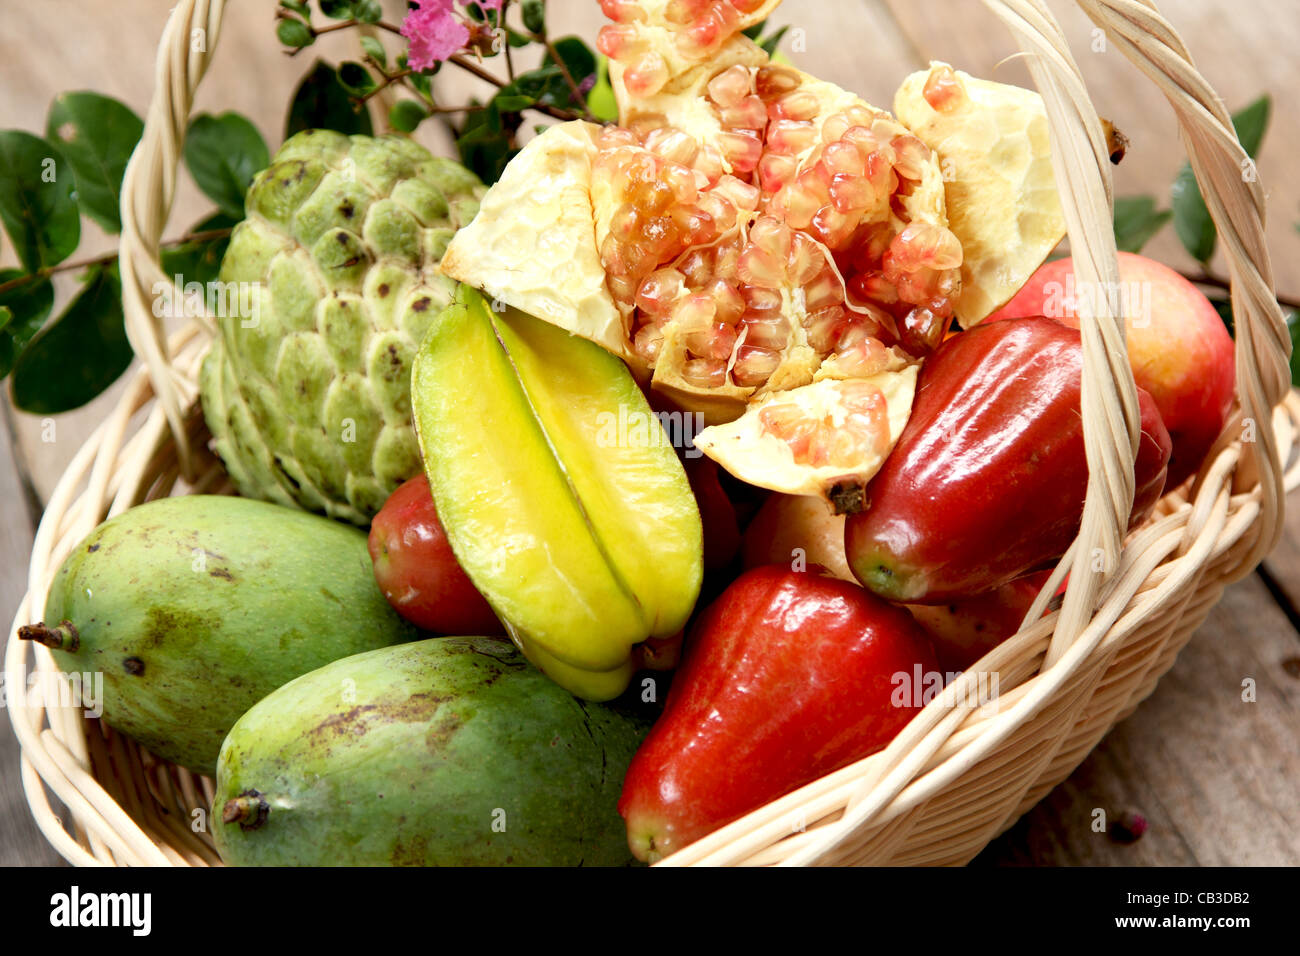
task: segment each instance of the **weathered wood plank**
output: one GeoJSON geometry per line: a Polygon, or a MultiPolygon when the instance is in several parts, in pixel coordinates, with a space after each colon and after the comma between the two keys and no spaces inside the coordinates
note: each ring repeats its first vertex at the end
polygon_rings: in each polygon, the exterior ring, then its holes
{"type": "MultiPolygon", "coordinates": [[[[10,431],[4,416],[0,414],[0,501],[4,502],[4,516],[0,523],[0,614],[6,630],[27,588],[27,565],[31,550],[34,528],[26,507],[24,487],[12,453],[13,447],[10,431]]],[[[61,860],[35,825],[22,786],[18,770],[20,749],[7,713],[0,711],[0,866],[34,866],[59,864],[61,860]]],[[[11,699],[23,693],[24,688],[1,687],[6,708],[11,699]]]]}
{"type": "Polygon", "coordinates": [[[1293,665],[1300,653],[1296,634],[1255,575],[1231,587],[1155,690],[1133,715],[1112,731],[1067,781],[1051,793],[974,861],[981,865],[1300,865],[1300,696],[1300,683],[1293,665]],[[1138,810],[1149,822],[1148,832],[1133,844],[1120,844],[1091,828],[1094,810],[1101,808],[1109,819],[1126,810],[1138,810]],[[1243,680],[1254,681],[1255,702],[1243,702],[1243,680]]]}

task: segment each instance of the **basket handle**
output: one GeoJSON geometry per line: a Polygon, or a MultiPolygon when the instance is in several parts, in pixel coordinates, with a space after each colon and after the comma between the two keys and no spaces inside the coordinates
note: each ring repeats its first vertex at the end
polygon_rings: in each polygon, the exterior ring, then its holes
{"type": "MultiPolygon", "coordinates": [[[[1113,200],[1108,150],[1098,117],[1065,39],[1043,0],[985,0],[985,4],[1006,24],[1028,56],[1027,65],[1044,100],[1052,132],[1053,166],[1067,223],[1077,282],[1100,293],[1090,297],[1097,314],[1081,316],[1083,355],[1082,414],[1089,479],[1080,534],[1068,558],[1070,585],[1042,668],[1053,666],[1088,625],[1108,576],[1118,563],[1134,495],[1134,454],[1139,437],[1140,415],[1132,372],[1127,357],[1116,247],[1112,228],[1113,200]]],[[[1238,329],[1236,354],[1237,390],[1245,421],[1254,420],[1254,442],[1245,442],[1246,470],[1258,476],[1261,492],[1260,529],[1240,567],[1248,571],[1273,547],[1280,533],[1284,494],[1279,453],[1270,423],[1272,410],[1289,391],[1289,336],[1272,288],[1272,272],[1263,236],[1264,194],[1258,180],[1241,175],[1249,160],[1239,142],[1225,108],[1192,64],[1189,51],[1150,0],[1077,0],[1080,6],[1165,93],[1177,115],[1194,172],[1226,243],[1238,329]]]]}
{"type": "Polygon", "coordinates": [[[1285,509],[1285,491],[1276,433],[1271,425],[1273,409],[1291,392],[1291,337],[1276,295],[1273,271],[1265,237],[1266,195],[1250,157],[1240,143],[1227,108],[1195,66],[1190,51],[1151,0],[1076,0],[1082,9],[1144,74],[1162,90],[1177,116],[1189,161],[1223,244],[1231,281],[1231,297],[1236,329],[1235,372],[1242,424],[1230,423],[1224,438],[1241,437],[1245,467],[1238,466],[1235,490],[1245,490],[1257,480],[1261,491],[1259,532],[1233,579],[1250,572],[1274,547],[1282,534],[1285,509]],[[1251,427],[1252,438],[1241,436],[1243,424],[1251,427]]]}
{"type": "MultiPolygon", "coordinates": [[[[171,289],[173,280],[164,274],[160,259],[160,242],[174,199],[178,165],[195,93],[205,74],[217,42],[226,0],[178,0],[165,26],[156,57],[154,91],[147,113],[143,133],[125,171],[120,200],[122,228],[119,258],[126,332],[135,354],[142,360],[177,447],[182,474],[192,481],[196,464],[184,420],[186,409],[195,398],[195,385],[174,372],[163,318],[153,315],[159,284],[171,289]]],[[[203,324],[206,320],[201,316],[188,319],[203,324]]]]}

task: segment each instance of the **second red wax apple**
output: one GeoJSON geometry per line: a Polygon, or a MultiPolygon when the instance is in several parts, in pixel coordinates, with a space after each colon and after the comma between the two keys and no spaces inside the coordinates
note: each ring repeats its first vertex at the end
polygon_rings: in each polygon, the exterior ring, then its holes
{"type": "Polygon", "coordinates": [[[910,688],[918,672],[929,675],[939,669],[928,637],[904,610],[891,606],[857,586],[821,573],[818,567],[800,573],[783,566],[767,566],[744,573],[704,613],[692,633],[661,716],[629,767],[618,809],[627,822],[630,848],[639,859],[653,862],[782,795],[885,747],[920,708],[921,688],[910,688]]]}

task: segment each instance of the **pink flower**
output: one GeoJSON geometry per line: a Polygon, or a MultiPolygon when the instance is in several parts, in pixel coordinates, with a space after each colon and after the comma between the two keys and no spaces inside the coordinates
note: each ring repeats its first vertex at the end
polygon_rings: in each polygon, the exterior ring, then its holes
{"type": "MultiPolygon", "coordinates": [[[[464,48],[472,36],[463,10],[467,3],[456,4],[453,0],[416,0],[418,7],[408,12],[401,26],[401,32],[409,41],[408,65],[415,71],[430,69],[464,48]]],[[[475,0],[475,4],[484,12],[491,10],[499,13],[502,0],[475,0]]]]}

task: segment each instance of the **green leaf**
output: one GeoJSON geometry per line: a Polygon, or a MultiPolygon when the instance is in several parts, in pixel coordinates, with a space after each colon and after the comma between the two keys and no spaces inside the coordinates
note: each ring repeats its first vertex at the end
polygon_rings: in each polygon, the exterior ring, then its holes
{"type": "Polygon", "coordinates": [[[512,147],[512,138],[502,121],[495,97],[486,110],[469,113],[457,141],[462,163],[478,175],[487,186],[495,183],[510,160],[517,151],[512,147]]]}
{"type": "Polygon", "coordinates": [[[322,14],[332,19],[341,20],[353,18],[353,0],[319,0],[319,4],[322,14]]]}
{"type": "Polygon", "coordinates": [[[408,133],[413,131],[430,113],[421,104],[414,100],[408,99],[402,99],[394,103],[389,112],[389,123],[394,129],[408,133]]]}
{"type": "Polygon", "coordinates": [[[1292,386],[1300,385],[1300,313],[1293,309],[1285,309],[1284,314],[1289,331],[1292,349],[1290,363],[1292,386]]]}
{"type": "Polygon", "coordinates": [[[374,37],[364,36],[360,38],[360,43],[365,53],[382,69],[387,70],[387,57],[386,52],[381,42],[374,37]]]}
{"type": "MultiPolygon", "coordinates": [[[[0,322],[0,378],[8,376],[18,355],[43,325],[53,307],[53,286],[47,278],[40,278],[0,293],[0,312],[7,314],[0,322]]],[[[0,286],[27,275],[21,269],[0,270],[0,286]]]]}
{"type": "Polygon", "coordinates": [[[382,6],[375,0],[356,0],[353,4],[353,17],[363,23],[375,23],[382,17],[382,6]]]}
{"type": "MultiPolygon", "coordinates": [[[[1172,204],[1175,229],[1184,246],[1193,257],[1204,263],[1212,258],[1217,240],[1217,231],[1189,163],[1184,163],[1175,179],[1172,189],[1172,204]]],[[[1262,143],[1271,113],[1271,98],[1265,95],[1232,116],[1234,128],[1243,147],[1251,158],[1255,158],[1262,143]]]]}
{"type": "Polygon", "coordinates": [[[315,39],[310,28],[300,20],[283,19],[278,22],[276,31],[279,41],[286,46],[297,49],[311,45],[315,39]]]}
{"type": "Polygon", "coordinates": [[[310,17],[310,11],[308,3],[298,0],[280,0],[280,6],[297,13],[305,18],[310,17]]]}
{"type": "Polygon", "coordinates": [[[363,97],[376,87],[377,82],[366,67],[360,63],[353,61],[345,61],[338,66],[337,73],[339,82],[345,90],[354,96],[363,97]]]}
{"type": "Polygon", "coordinates": [[[770,56],[775,55],[778,46],[781,40],[789,29],[788,25],[780,27],[776,32],[758,42],[759,46],[770,56]]]}
{"type": "Polygon", "coordinates": [[[369,112],[363,107],[359,111],[339,81],[335,70],[319,59],[304,78],[294,95],[287,120],[285,139],[305,129],[329,129],[349,135],[356,134],[373,135],[373,128],[369,112]]]}
{"type": "Polygon", "coordinates": [[[1170,210],[1156,211],[1154,198],[1147,196],[1116,198],[1114,213],[1114,228],[1117,246],[1121,251],[1139,253],[1147,242],[1171,219],[1173,214],[1170,210]]]}
{"type": "Polygon", "coordinates": [[[57,95],[51,106],[46,125],[47,139],[59,147],[70,163],[75,179],[77,200],[81,210],[110,234],[121,232],[119,204],[121,184],[128,161],[143,132],[143,123],[131,109],[115,99],[92,92],[74,92],[57,95]]]}
{"type": "MultiPolygon", "coordinates": [[[[581,38],[574,36],[567,36],[553,42],[552,46],[576,83],[580,84],[597,72],[597,62],[596,55],[581,38]]],[[[555,105],[566,106],[574,106],[578,105],[567,82],[563,82],[562,93],[557,99],[555,105]]],[[[548,51],[543,60],[543,67],[553,64],[554,60],[548,51]]]]}
{"type": "Polygon", "coordinates": [[[764,20],[743,31],[743,35],[753,41],[757,42],[766,26],[766,20],[764,20]]]}
{"type": "MultiPolygon", "coordinates": [[[[228,235],[209,239],[197,240],[164,249],[161,253],[161,263],[168,280],[180,276],[180,285],[193,282],[205,284],[219,279],[221,261],[230,240],[228,235]]],[[[219,212],[194,225],[188,232],[196,234],[221,229],[233,229],[239,220],[219,212]]]]}
{"type": "Polygon", "coordinates": [[[234,112],[218,115],[200,114],[193,119],[186,134],[183,155],[189,172],[203,193],[215,202],[222,211],[237,219],[243,219],[245,194],[254,176],[269,165],[269,151],[260,133],[248,119],[234,112]]]}
{"type": "Polygon", "coordinates": [[[416,73],[408,75],[406,78],[412,88],[427,100],[432,101],[432,76],[425,74],[416,73]]]}
{"type": "Polygon", "coordinates": [[[597,119],[606,122],[618,122],[618,108],[616,98],[608,76],[608,60],[603,56],[599,56],[598,61],[596,85],[586,94],[587,108],[597,119]]]}
{"type": "Polygon", "coordinates": [[[45,140],[22,131],[0,131],[0,219],[9,235],[24,271],[34,272],[61,262],[76,249],[80,238],[80,216],[75,197],[75,175],[70,164],[59,150],[45,140]]]}
{"type": "Polygon", "coordinates": [[[1235,131],[1243,147],[1252,158],[1256,158],[1271,117],[1271,97],[1265,94],[1232,116],[1235,131]]]}
{"type": "Polygon", "coordinates": [[[513,48],[519,48],[527,46],[534,42],[531,38],[507,26],[506,29],[508,45],[513,48]]]}
{"type": "Polygon", "coordinates": [[[546,30],[545,3],[541,0],[524,0],[521,6],[522,21],[526,29],[537,35],[544,35],[546,30]]]}
{"type": "Polygon", "coordinates": [[[120,285],[115,264],[92,267],[82,290],[57,319],[34,337],[15,363],[11,381],[13,401],[20,408],[33,414],[56,414],[76,408],[95,398],[114,382],[130,364],[133,354],[125,333],[120,285]]]}

